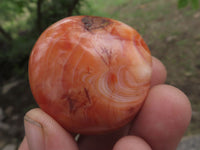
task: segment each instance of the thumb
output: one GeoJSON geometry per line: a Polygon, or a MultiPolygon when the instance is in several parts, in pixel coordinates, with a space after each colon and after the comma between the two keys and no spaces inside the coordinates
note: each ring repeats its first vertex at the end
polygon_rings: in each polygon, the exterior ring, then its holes
{"type": "Polygon", "coordinates": [[[113,150],[152,150],[150,146],[141,138],[136,136],[126,136],[122,138],[114,145],[114,146],[113,150]]]}
{"type": "MultiPolygon", "coordinates": [[[[48,115],[40,109],[36,108],[38,109],[33,109],[28,112],[25,116],[24,118],[25,132],[26,138],[27,139],[22,142],[27,142],[27,144],[25,143],[20,144],[23,145],[28,145],[28,149],[31,150],[58,150],[56,149],[63,150],[69,149],[72,150],[78,150],[78,148],[75,141],[71,135],[70,133],[69,133],[65,130],[54,120],[48,115]]],[[[23,146],[19,146],[23,149],[19,150],[24,150],[23,146]]]]}

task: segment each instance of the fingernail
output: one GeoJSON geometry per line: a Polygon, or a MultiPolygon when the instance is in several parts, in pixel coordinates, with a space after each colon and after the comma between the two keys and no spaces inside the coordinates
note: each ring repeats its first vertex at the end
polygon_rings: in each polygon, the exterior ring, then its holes
{"type": "Polygon", "coordinates": [[[25,116],[24,118],[25,132],[27,139],[27,140],[29,147],[30,150],[44,150],[44,138],[42,126],[40,123],[35,121],[28,116],[25,116]]]}

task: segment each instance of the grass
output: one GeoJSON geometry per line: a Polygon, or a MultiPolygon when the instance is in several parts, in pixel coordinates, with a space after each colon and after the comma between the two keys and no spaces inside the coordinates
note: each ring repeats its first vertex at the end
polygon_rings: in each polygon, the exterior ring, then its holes
{"type": "Polygon", "coordinates": [[[193,116],[192,121],[185,135],[200,133],[200,100],[199,102],[200,80],[199,78],[200,74],[200,34],[200,30],[199,26],[200,22],[200,11],[196,10],[196,11],[189,8],[179,9],[177,7],[177,0],[170,0],[166,1],[162,0],[114,0],[99,1],[93,0],[87,0],[88,4],[90,4],[89,8],[83,5],[81,9],[82,14],[108,17],[119,20],[128,24],[136,29],[144,38],[151,50],[152,54],[160,59],[164,63],[166,67],[168,72],[168,76],[167,83],[175,86],[182,90],[186,93],[190,100],[192,105],[193,112],[199,115],[199,117],[193,116]]]}

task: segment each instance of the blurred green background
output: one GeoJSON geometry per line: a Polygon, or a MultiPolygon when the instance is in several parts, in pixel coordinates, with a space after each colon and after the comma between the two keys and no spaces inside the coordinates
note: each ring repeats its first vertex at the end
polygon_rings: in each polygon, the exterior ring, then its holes
{"type": "MultiPolygon", "coordinates": [[[[167,84],[170,84],[184,91],[190,99],[193,110],[193,114],[191,123],[185,135],[191,135],[200,133],[200,71],[200,19],[199,0],[111,0],[102,1],[92,0],[1,0],[0,3],[0,123],[0,140],[2,136],[9,141],[13,141],[17,143],[23,136],[23,115],[29,109],[37,106],[34,101],[29,88],[27,71],[29,55],[33,46],[37,39],[44,29],[53,23],[65,17],[73,15],[91,15],[107,17],[119,20],[135,28],[143,37],[150,49],[153,55],[160,59],[166,66],[168,74],[167,84]],[[8,127],[13,129],[8,131],[8,127]]],[[[0,149],[3,144],[0,143],[0,149]]]]}

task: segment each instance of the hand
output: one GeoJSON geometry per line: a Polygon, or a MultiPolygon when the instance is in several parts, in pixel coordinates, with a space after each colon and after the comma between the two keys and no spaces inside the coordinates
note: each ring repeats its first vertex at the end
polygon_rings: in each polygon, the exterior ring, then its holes
{"type": "Polygon", "coordinates": [[[191,107],[188,99],[183,92],[174,87],[168,85],[164,85],[166,77],[166,72],[165,68],[161,62],[155,58],[153,58],[153,72],[152,79],[151,88],[144,104],[141,110],[136,119],[127,125],[115,132],[110,134],[104,135],[99,135],[87,136],[81,135],[77,143],[71,134],[65,130],[54,120],[40,109],[34,109],[29,111],[25,116],[25,132],[26,134],[19,148],[19,150],[91,150],[161,150],[175,150],[189,123],[191,118],[191,107]]]}

